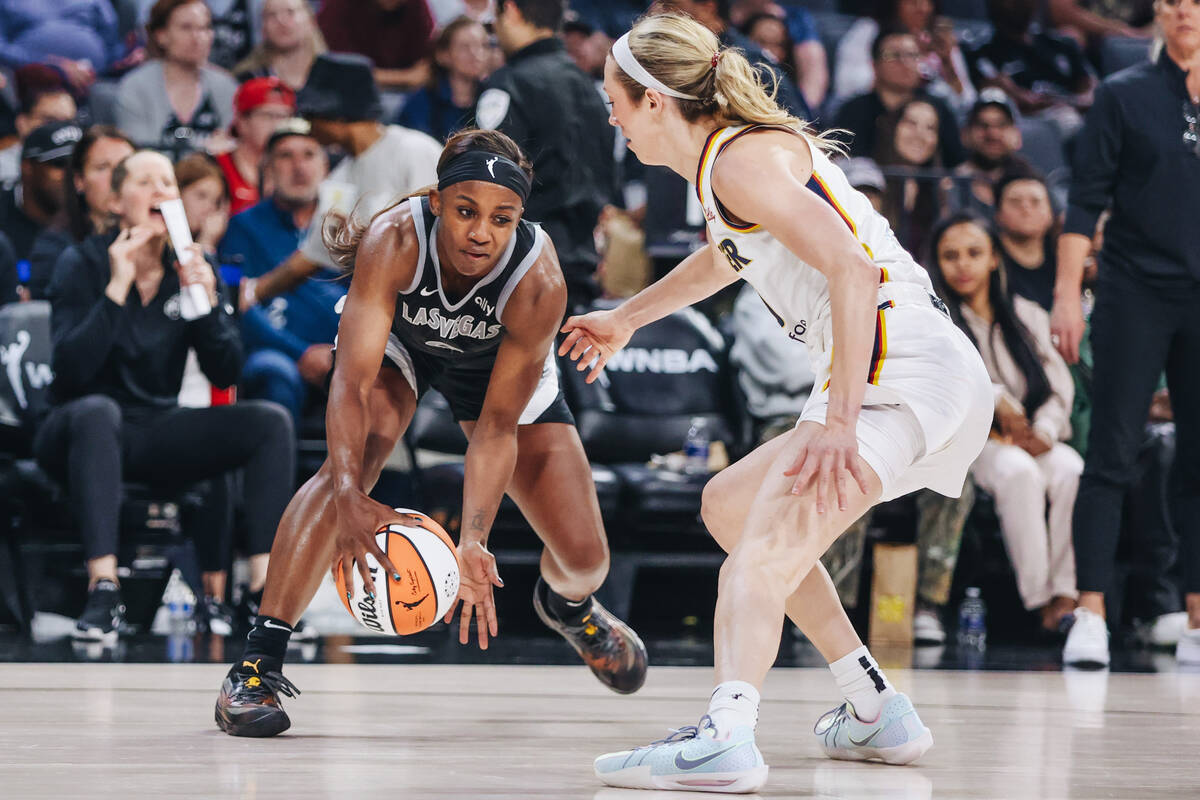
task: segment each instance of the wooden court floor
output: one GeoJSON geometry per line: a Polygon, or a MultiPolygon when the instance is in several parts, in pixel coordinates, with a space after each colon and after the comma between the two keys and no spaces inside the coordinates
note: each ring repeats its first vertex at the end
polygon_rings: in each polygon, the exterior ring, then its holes
{"type": "MultiPolygon", "coordinates": [[[[658,739],[670,727],[696,723],[712,685],[710,668],[653,668],[644,690],[627,698],[608,693],[580,666],[296,665],[287,671],[305,694],[287,703],[294,728],[272,740],[233,739],[217,731],[211,707],[224,667],[209,665],[93,664],[0,664],[0,798],[240,798],[585,798],[589,800],[656,800],[697,795],[605,789],[593,777],[590,764],[596,754],[658,739]]],[[[912,696],[935,737],[935,747],[918,766],[894,767],[831,762],[821,756],[809,730],[836,697],[827,670],[777,669],[768,677],[757,739],[772,772],[762,796],[918,800],[924,798],[1200,798],[1200,674],[1021,673],[890,671],[892,682],[912,696]]]]}

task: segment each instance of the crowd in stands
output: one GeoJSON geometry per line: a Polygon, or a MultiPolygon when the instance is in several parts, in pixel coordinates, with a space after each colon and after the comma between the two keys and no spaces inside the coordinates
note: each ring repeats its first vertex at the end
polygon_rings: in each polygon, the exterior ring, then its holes
{"type": "MultiPolygon", "coordinates": [[[[500,127],[533,158],[537,182],[527,212],[552,234],[576,306],[633,293],[672,263],[652,247],[650,228],[698,231],[703,226],[683,213],[668,221],[646,199],[655,171],[639,164],[607,124],[599,84],[609,47],[639,14],[664,10],[685,12],[748,55],[783,107],[845,143],[844,171],[889,221],[899,240],[928,269],[954,320],[979,348],[996,387],[996,425],[961,499],[924,492],[917,498],[918,640],[941,641],[960,542],[976,494],[990,494],[1021,602],[1048,632],[1061,632],[1074,611],[1077,593],[1072,528],[1091,393],[1088,359],[1069,368],[1050,337],[1058,248],[1073,149],[1099,80],[1118,66],[1147,60],[1154,13],[1149,2],[990,0],[983,4],[913,0],[832,3],[773,0],[572,0],[564,18],[553,0],[83,0],[65,6],[33,0],[0,0],[0,304],[49,300],[53,335],[53,408],[37,422],[32,451],[41,467],[67,489],[84,545],[91,595],[78,625],[83,636],[114,606],[120,480],[207,481],[214,499],[197,546],[204,577],[202,617],[217,632],[235,622],[226,579],[235,504],[242,510],[252,574],[246,597],[261,591],[272,534],[293,485],[297,431],[323,411],[341,300],[348,288],[321,240],[325,215],[371,215],[397,198],[433,183],[441,143],[464,126],[500,127]],[[236,403],[184,410],[176,402],[190,349],[213,387],[238,387],[236,403]],[[160,205],[181,198],[195,244],[185,255],[171,249],[160,205]],[[576,75],[572,97],[541,93],[530,71],[551,68],[576,75]],[[201,285],[214,311],[190,315],[183,286],[201,285]]],[[[756,442],[791,428],[813,386],[805,350],[779,334],[773,316],[746,286],[717,321],[731,336],[730,357],[756,442]]],[[[853,602],[866,518],[825,559],[847,602],[853,602]]],[[[1149,612],[1162,620],[1181,609],[1179,587],[1149,612]]],[[[1160,559],[1158,579],[1169,580],[1170,559],[1160,559]]],[[[1170,421],[1169,403],[1161,399],[1154,414],[1170,421]]]]}

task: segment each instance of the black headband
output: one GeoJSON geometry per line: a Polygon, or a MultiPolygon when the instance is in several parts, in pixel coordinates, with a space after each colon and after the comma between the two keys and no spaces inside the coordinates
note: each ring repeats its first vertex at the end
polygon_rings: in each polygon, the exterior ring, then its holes
{"type": "Polygon", "coordinates": [[[531,187],[529,177],[516,163],[502,155],[484,151],[468,151],[453,158],[439,174],[438,190],[442,191],[454,184],[465,181],[485,181],[509,188],[521,198],[523,205],[527,199],[531,187]]]}

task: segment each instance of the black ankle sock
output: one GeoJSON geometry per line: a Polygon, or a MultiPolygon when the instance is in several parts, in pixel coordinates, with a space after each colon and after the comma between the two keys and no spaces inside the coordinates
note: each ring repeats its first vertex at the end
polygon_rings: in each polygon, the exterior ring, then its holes
{"type": "Polygon", "coordinates": [[[260,615],[255,618],[255,623],[249,632],[243,658],[237,665],[239,671],[249,671],[260,675],[270,671],[281,671],[286,653],[289,639],[293,631],[291,625],[282,620],[264,615],[260,615]]]}
{"type": "Polygon", "coordinates": [[[571,601],[554,592],[547,584],[543,583],[546,608],[552,615],[565,624],[576,627],[583,624],[583,619],[592,611],[591,594],[579,602],[571,601]]]}

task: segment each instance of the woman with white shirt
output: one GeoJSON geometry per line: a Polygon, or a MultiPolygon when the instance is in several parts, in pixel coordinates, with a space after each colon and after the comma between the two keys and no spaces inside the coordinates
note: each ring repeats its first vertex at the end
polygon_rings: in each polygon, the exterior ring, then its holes
{"type": "Polygon", "coordinates": [[[1016,573],[1019,593],[1027,610],[1041,609],[1042,627],[1055,632],[1074,609],[1076,595],[1074,551],[1072,541],[1072,512],[1084,461],[1068,444],[1074,388],[1068,367],[1051,342],[1049,314],[1030,299],[1007,295],[997,234],[983,218],[963,212],[940,223],[932,236],[930,271],[955,321],[978,346],[995,388],[996,404],[993,432],[971,470],[976,483],[994,497],[1002,534],[1016,573]]]}

